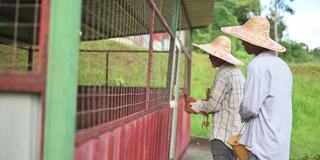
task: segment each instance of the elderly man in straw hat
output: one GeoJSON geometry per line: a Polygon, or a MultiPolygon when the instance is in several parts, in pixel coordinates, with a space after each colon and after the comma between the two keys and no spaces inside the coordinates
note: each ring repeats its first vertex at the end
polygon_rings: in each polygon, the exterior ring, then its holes
{"type": "Polygon", "coordinates": [[[245,80],[243,75],[241,71],[235,65],[243,65],[243,63],[231,54],[231,43],[229,38],[225,36],[218,36],[212,43],[199,45],[193,45],[195,46],[208,53],[209,53],[209,58],[213,67],[219,67],[213,85],[210,90],[210,95],[207,101],[202,101],[198,100],[190,105],[187,104],[187,106],[191,107],[191,111],[198,113],[200,112],[213,113],[213,127],[211,135],[211,140],[212,152],[214,160],[231,160],[236,159],[235,154],[231,147],[227,142],[230,137],[234,135],[238,134],[241,126],[241,121],[239,113],[239,109],[240,105],[243,95],[243,89],[245,80]]]}
{"type": "Polygon", "coordinates": [[[288,66],[283,60],[278,57],[276,52],[284,52],[286,49],[269,37],[270,24],[266,17],[256,16],[250,19],[244,24],[241,26],[225,27],[221,31],[237,37],[243,41],[244,47],[249,54],[254,54],[257,56],[250,61],[247,67],[247,77],[245,85],[244,97],[240,109],[240,113],[242,120],[248,122],[248,126],[245,130],[240,140],[240,144],[245,145],[250,151],[249,156],[251,159],[272,160],[284,160],[289,159],[291,130],[292,126],[292,101],[291,96],[293,79],[292,74],[288,66]]]}

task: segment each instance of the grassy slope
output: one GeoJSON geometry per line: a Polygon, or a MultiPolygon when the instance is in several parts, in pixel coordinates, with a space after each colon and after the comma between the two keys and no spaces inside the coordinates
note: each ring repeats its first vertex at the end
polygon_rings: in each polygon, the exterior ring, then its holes
{"type": "Polygon", "coordinates": [[[292,130],[291,151],[291,155],[293,158],[305,156],[309,156],[320,155],[320,140],[318,136],[320,132],[320,128],[316,126],[319,124],[320,116],[320,111],[319,107],[320,99],[319,94],[320,96],[320,64],[298,64],[290,66],[294,75],[293,94],[293,126],[292,130]]]}
{"type": "MultiPolygon", "coordinates": [[[[291,142],[291,158],[295,159],[308,156],[320,155],[320,139],[317,137],[320,132],[320,127],[317,127],[320,117],[320,111],[319,107],[320,99],[320,83],[316,83],[320,81],[320,64],[292,64],[290,67],[294,75],[293,98],[293,126],[291,142]]],[[[210,63],[207,56],[202,54],[193,54],[192,79],[191,95],[199,99],[205,98],[205,92],[206,88],[210,87],[216,70],[211,69],[210,63]]],[[[192,115],[191,130],[193,136],[209,137],[211,128],[210,127],[206,130],[201,128],[202,117],[197,115],[192,115]]],[[[245,68],[241,66],[241,69],[244,73],[245,68]]]]}
{"type": "MultiPolygon", "coordinates": [[[[113,85],[120,86],[118,85],[133,86],[146,86],[147,74],[148,52],[109,52],[108,79],[109,85],[113,85]]],[[[93,52],[89,53],[85,52],[80,52],[79,73],[79,84],[92,85],[101,85],[105,83],[106,79],[106,53],[97,53],[93,52]]],[[[98,49],[119,50],[136,50],[147,51],[146,49],[136,45],[130,44],[123,40],[99,40],[97,41],[81,42],[80,49],[98,49]]],[[[167,69],[167,64],[168,54],[162,53],[154,53],[153,56],[153,62],[152,78],[151,83],[152,87],[166,87],[166,77],[161,75],[166,75],[167,69]]],[[[184,72],[180,71],[181,75],[184,72]]],[[[180,82],[181,86],[184,84],[180,82]]],[[[180,62],[183,64],[183,61],[180,62]]]]}
{"type": "MultiPolygon", "coordinates": [[[[17,71],[25,71],[27,70],[28,62],[28,50],[24,49],[15,49],[11,47],[4,45],[0,44],[0,71],[16,70],[17,71]]],[[[36,52],[34,52],[33,56],[33,60],[36,62],[38,59],[38,53],[36,52]]],[[[33,63],[33,68],[37,67],[37,63],[33,63]]]]}

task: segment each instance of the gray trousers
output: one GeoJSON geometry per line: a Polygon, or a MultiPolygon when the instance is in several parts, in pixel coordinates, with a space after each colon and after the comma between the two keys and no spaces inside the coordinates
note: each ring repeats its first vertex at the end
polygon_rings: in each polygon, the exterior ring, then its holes
{"type": "Polygon", "coordinates": [[[250,151],[249,151],[248,155],[249,153],[248,157],[249,155],[249,159],[247,160],[259,160],[259,158],[250,151]]]}
{"type": "Polygon", "coordinates": [[[220,140],[216,139],[212,140],[211,141],[211,151],[213,156],[213,160],[236,160],[237,158],[233,150],[231,149],[227,146],[220,140]]]}

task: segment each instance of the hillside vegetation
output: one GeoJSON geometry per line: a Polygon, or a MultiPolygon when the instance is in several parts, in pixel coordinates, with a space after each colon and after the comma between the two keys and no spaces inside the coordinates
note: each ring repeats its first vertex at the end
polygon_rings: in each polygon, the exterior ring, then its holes
{"type": "MultiPolygon", "coordinates": [[[[293,124],[291,142],[291,159],[298,159],[319,156],[320,154],[320,139],[318,138],[320,131],[320,127],[317,126],[320,120],[320,82],[320,63],[303,63],[299,64],[289,64],[294,77],[293,90],[293,124]]],[[[192,74],[192,78],[191,95],[199,99],[204,99],[206,95],[206,88],[209,88],[212,84],[213,79],[216,71],[211,66],[207,54],[199,54],[193,53],[192,74]]],[[[191,126],[191,132],[193,136],[196,136],[210,138],[211,126],[206,129],[201,128],[202,117],[198,115],[192,115],[191,126]]],[[[243,72],[245,72],[245,67],[240,67],[243,72]]],[[[309,159],[315,159],[314,157],[309,159]]]]}

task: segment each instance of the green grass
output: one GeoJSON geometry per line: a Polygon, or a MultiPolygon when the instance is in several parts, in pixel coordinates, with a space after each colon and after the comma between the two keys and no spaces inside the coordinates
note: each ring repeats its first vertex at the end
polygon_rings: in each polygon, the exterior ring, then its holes
{"type": "MultiPolygon", "coordinates": [[[[80,47],[82,49],[96,49],[105,50],[105,49],[118,51],[121,50],[138,50],[142,52],[109,52],[109,58],[108,65],[106,65],[106,58],[107,54],[103,53],[87,52],[80,52],[79,73],[79,78],[78,80],[80,85],[104,85],[107,80],[109,85],[118,86],[139,86],[141,87],[146,86],[147,76],[148,53],[146,48],[141,47],[136,45],[130,44],[122,40],[99,40],[93,41],[81,42],[80,47]],[[106,74],[108,74],[108,79],[106,79],[106,74]],[[108,73],[106,72],[108,69],[108,73]]],[[[154,53],[152,59],[153,57],[153,64],[151,84],[152,87],[166,87],[166,77],[161,75],[166,75],[168,64],[167,66],[168,53],[154,53]]],[[[181,87],[184,83],[181,81],[181,87]]],[[[182,59],[182,66],[184,62],[182,59]]],[[[181,70],[180,74],[181,76],[182,72],[181,70]]]]}
{"type": "Polygon", "coordinates": [[[290,65],[291,68],[294,75],[293,94],[293,122],[291,146],[291,154],[292,158],[299,158],[308,156],[311,157],[320,155],[320,140],[318,136],[320,135],[320,127],[318,127],[320,120],[320,108],[319,110],[320,102],[320,64],[297,64],[295,65],[290,65]]]}
{"type": "MultiPolygon", "coordinates": [[[[80,47],[81,49],[120,50],[138,50],[142,52],[109,52],[109,63],[110,64],[106,65],[106,53],[88,52],[80,52],[79,69],[79,78],[78,80],[80,85],[102,85],[106,83],[106,74],[108,74],[108,85],[119,86],[138,86],[142,87],[146,86],[147,76],[148,54],[147,49],[138,46],[121,41],[111,40],[99,40],[93,41],[81,42],[80,47]],[[106,71],[108,66],[108,73],[106,71]]],[[[162,75],[167,75],[168,59],[169,53],[156,53],[151,54],[153,59],[152,62],[153,67],[152,70],[151,87],[166,87],[166,76],[162,75]]],[[[180,66],[184,66],[185,62],[185,58],[180,58],[180,66]]],[[[184,79],[180,78],[179,86],[183,87],[184,83],[184,79]]],[[[184,70],[180,70],[180,77],[184,77],[184,70]]]]}
{"type": "MultiPolygon", "coordinates": [[[[293,94],[293,124],[291,142],[291,159],[316,159],[320,157],[312,158],[320,155],[320,137],[319,139],[320,128],[318,125],[320,121],[320,75],[320,63],[316,64],[291,64],[290,67],[294,75],[293,94]]],[[[206,88],[211,87],[215,72],[215,71],[211,66],[207,55],[203,54],[193,54],[192,75],[191,95],[196,98],[200,99],[204,99],[206,95],[206,88]]],[[[209,138],[211,131],[211,126],[206,130],[201,127],[202,117],[198,115],[192,115],[191,122],[191,134],[194,136],[209,138]]],[[[244,66],[240,68],[245,73],[245,68],[244,66]]]]}
{"type": "MultiPolygon", "coordinates": [[[[15,48],[8,46],[0,44],[0,71],[7,71],[11,70],[20,71],[26,71],[28,66],[28,50],[26,49],[15,48]]],[[[34,61],[33,68],[36,68],[38,63],[38,52],[34,51],[33,58],[34,61]]]]}

